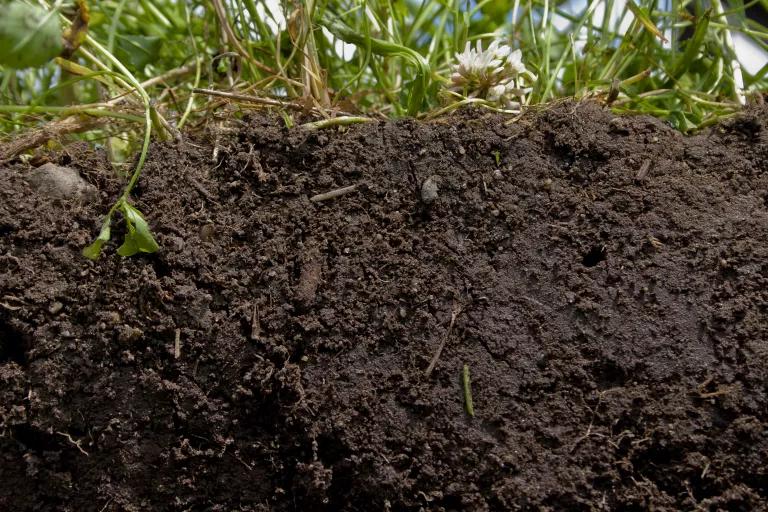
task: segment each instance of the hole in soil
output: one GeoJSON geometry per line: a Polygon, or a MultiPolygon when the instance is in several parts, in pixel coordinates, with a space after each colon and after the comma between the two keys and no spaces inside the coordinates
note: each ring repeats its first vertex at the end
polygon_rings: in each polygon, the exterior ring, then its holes
{"type": "Polygon", "coordinates": [[[9,325],[4,321],[0,320],[0,363],[13,362],[23,366],[26,362],[25,345],[22,334],[17,330],[9,325]]]}
{"type": "Polygon", "coordinates": [[[582,260],[583,265],[587,267],[593,267],[597,265],[602,261],[605,261],[607,257],[607,248],[603,245],[596,245],[591,248],[584,256],[582,260]]]}
{"type": "Polygon", "coordinates": [[[158,278],[162,278],[166,277],[170,275],[170,269],[167,263],[158,258],[151,259],[151,263],[154,269],[155,273],[158,278]]]}
{"type": "Polygon", "coordinates": [[[12,437],[27,450],[31,450],[40,452],[45,451],[61,451],[61,441],[52,435],[26,424],[11,426],[12,437]]]}
{"type": "Polygon", "coordinates": [[[625,385],[627,372],[614,361],[608,360],[602,360],[591,365],[590,369],[595,383],[601,391],[625,385]]]}
{"type": "Polygon", "coordinates": [[[317,453],[319,460],[327,467],[331,467],[338,463],[345,458],[351,456],[350,450],[333,437],[327,434],[321,434],[317,439],[318,452],[317,453]]]}

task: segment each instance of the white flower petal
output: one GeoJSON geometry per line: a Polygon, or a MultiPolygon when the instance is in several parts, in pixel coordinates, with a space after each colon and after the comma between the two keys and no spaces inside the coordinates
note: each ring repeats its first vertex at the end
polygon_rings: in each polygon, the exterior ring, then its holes
{"type": "Polygon", "coordinates": [[[452,72],[449,84],[453,90],[462,91],[470,91],[469,97],[481,97],[501,105],[511,105],[526,94],[521,85],[529,85],[536,79],[526,68],[522,61],[522,50],[513,50],[500,38],[490,42],[487,48],[483,50],[482,41],[478,40],[473,45],[467,41],[463,52],[455,54],[455,62],[451,67],[452,72]]]}
{"type": "Polygon", "coordinates": [[[511,49],[508,45],[501,45],[494,53],[496,57],[502,59],[509,56],[512,50],[511,49]]]}
{"type": "Polygon", "coordinates": [[[487,97],[488,101],[498,101],[506,92],[506,87],[502,85],[498,85],[490,88],[487,97]]]}

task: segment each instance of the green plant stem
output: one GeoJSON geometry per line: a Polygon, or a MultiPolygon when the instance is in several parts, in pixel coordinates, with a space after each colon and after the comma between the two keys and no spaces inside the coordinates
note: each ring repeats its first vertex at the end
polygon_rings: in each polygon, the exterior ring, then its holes
{"type": "MultiPolygon", "coordinates": [[[[733,81],[734,94],[738,102],[742,105],[746,105],[746,98],[744,94],[744,81],[740,62],[737,57],[734,44],[730,30],[726,28],[723,31],[725,42],[725,46],[730,59],[730,65],[733,81]]],[[[716,15],[722,16],[727,20],[724,16],[724,10],[720,0],[712,0],[712,4],[716,15]]]]}
{"type": "Polygon", "coordinates": [[[193,91],[191,91],[187,103],[187,105],[177,125],[177,128],[180,132],[186,123],[192,111],[194,104],[194,89],[198,88],[201,76],[202,58],[198,57],[196,60],[196,71],[195,78],[193,86],[193,91]]]}
{"type": "Polygon", "coordinates": [[[410,48],[371,37],[367,38],[351,29],[339,21],[326,16],[323,20],[323,24],[335,35],[344,41],[362,47],[369,45],[373,53],[388,56],[399,56],[409,61],[416,69],[416,75],[409,100],[408,115],[414,115],[421,110],[430,74],[430,67],[428,62],[421,54],[410,48]]]}
{"type": "Polygon", "coordinates": [[[107,49],[111,54],[114,50],[114,43],[117,31],[118,26],[121,16],[122,12],[125,7],[127,0],[120,0],[112,16],[113,16],[109,31],[107,45],[107,49]]]}
{"type": "MultiPolygon", "coordinates": [[[[88,43],[98,50],[116,69],[120,71],[134,88],[135,92],[140,96],[145,109],[145,132],[138,163],[134,172],[128,184],[125,188],[121,196],[121,201],[127,201],[131,191],[140,177],[147,155],[151,138],[152,126],[152,116],[150,99],[145,90],[129,70],[116,58],[102,46],[88,35],[87,39],[88,43]]],[[[117,203],[110,212],[112,213],[116,209],[117,203]]]]}

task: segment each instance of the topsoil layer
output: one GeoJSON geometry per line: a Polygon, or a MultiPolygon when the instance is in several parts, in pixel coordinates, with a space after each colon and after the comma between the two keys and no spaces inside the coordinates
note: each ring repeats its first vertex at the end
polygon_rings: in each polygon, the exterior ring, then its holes
{"type": "Polygon", "coordinates": [[[122,259],[111,243],[96,264],[80,256],[120,188],[103,156],[76,147],[54,157],[56,163],[74,167],[101,192],[92,204],[50,199],[29,184],[30,167],[17,162],[0,170],[0,511],[561,510],[768,510],[768,108],[756,108],[705,133],[686,138],[660,121],[646,117],[618,118],[595,104],[564,103],[509,125],[507,118],[471,111],[427,124],[406,120],[311,132],[259,115],[239,123],[230,136],[154,146],[135,198],[163,248],[158,254],[122,259]],[[357,184],[351,193],[316,203],[310,196],[357,184]],[[467,365],[475,416],[467,414],[462,376],[467,365]]]}

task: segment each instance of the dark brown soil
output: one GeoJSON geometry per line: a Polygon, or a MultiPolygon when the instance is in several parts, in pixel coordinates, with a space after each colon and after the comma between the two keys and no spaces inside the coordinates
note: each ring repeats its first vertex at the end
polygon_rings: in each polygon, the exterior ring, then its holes
{"type": "Polygon", "coordinates": [[[768,510],[768,110],[758,108],[700,135],[684,137],[656,119],[615,117],[597,105],[564,103],[510,125],[505,118],[471,111],[427,124],[407,120],[309,132],[255,116],[223,140],[214,163],[210,141],[154,145],[136,197],[163,249],[155,255],[121,259],[111,243],[97,264],[80,256],[119,190],[103,157],[76,147],[56,159],[76,169],[102,191],[96,205],[48,199],[26,183],[30,167],[19,162],[0,170],[0,511],[346,510],[768,510]],[[468,365],[475,417],[466,414],[461,374],[468,365]],[[310,202],[311,196],[358,183],[356,191],[327,201],[310,202]],[[438,198],[429,204],[421,199],[424,181],[438,184],[438,198]],[[431,374],[426,370],[444,344],[431,374]]]}

